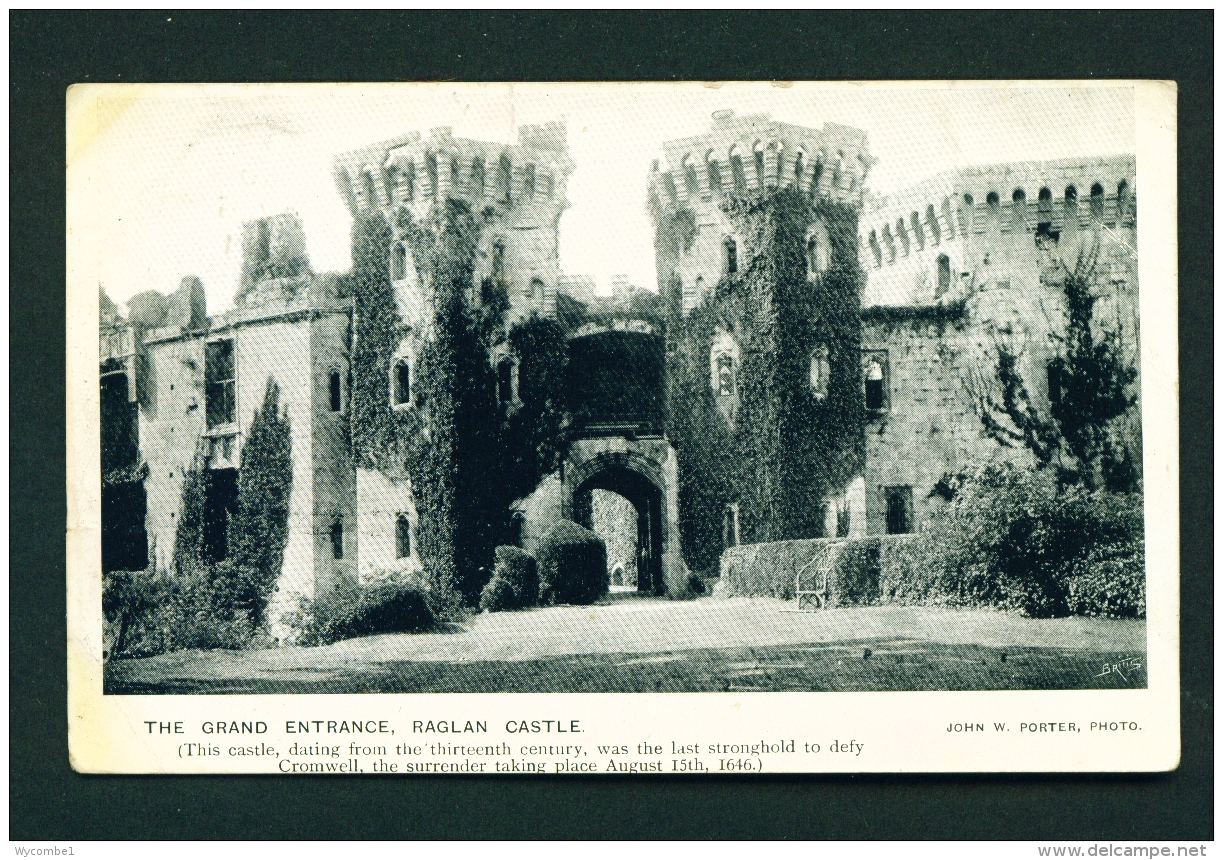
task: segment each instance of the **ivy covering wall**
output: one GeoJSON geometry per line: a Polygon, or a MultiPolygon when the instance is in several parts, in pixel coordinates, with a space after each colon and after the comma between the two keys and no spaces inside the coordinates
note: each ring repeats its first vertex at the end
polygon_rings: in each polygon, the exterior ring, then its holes
{"type": "Polygon", "coordinates": [[[352,238],[353,269],[349,277],[356,322],[351,405],[352,449],[356,466],[411,480],[417,513],[416,548],[436,601],[474,604],[491,574],[494,548],[509,539],[510,502],[534,489],[540,478],[557,467],[563,447],[565,336],[555,322],[532,317],[507,330],[504,317],[509,305],[504,284],[487,280],[476,284],[476,261],[482,233],[498,214],[492,207],[475,213],[462,201],[446,200],[417,222],[406,209],[397,211],[393,225],[378,213],[356,221],[352,238]],[[430,314],[424,324],[414,331],[400,316],[389,271],[390,249],[393,241],[407,242],[430,314]],[[411,409],[394,409],[390,397],[391,364],[404,337],[411,341],[413,355],[411,409]],[[518,402],[498,402],[495,358],[508,349],[519,357],[518,402]]]}
{"type": "MultiPolygon", "coordinates": [[[[840,495],[864,466],[863,407],[859,362],[861,331],[859,308],[864,277],[856,254],[857,212],[852,206],[824,200],[814,201],[791,188],[732,199],[722,206],[740,240],[738,272],[723,276],[712,293],[684,319],[679,318],[675,284],[665,290],[673,317],[668,329],[669,411],[668,434],[678,453],[680,521],[685,559],[694,570],[713,568],[723,547],[723,516],[727,503],[738,502],[740,541],[759,542],[824,536],[824,498],[840,495]],[[735,373],[738,404],[732,424],[719,409],[710,378],[710,348],[719,329],[733,336],[741,356],[735,373]],[[806,231],[819,218],[827,229],[831,247],[829,267],[813,280],[807,280],[806,231]],[[810,360],[817,347],[826,348],[829,374],[826,396],[820,397],[810,383],[810,360]]],[[[661,274],[672,272],[687,238],[684,226],[692,219],[672,215],[666,229],[674,236],[657,243],[661,274]]]]}

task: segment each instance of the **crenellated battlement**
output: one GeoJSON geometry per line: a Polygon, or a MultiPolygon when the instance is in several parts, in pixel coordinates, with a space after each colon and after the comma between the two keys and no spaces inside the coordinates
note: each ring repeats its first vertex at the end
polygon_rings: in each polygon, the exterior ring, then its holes
{"type": "Polygon", "coordinates": [[[829,122],[818,130],[774,121],[766,114],[735,115],[731,110],[715,112],[709,133],[664,143],[664,163],[654,162],[649,179],[651,210],[659,214],[683,207],[698,208],[701,201],[716,203],[726,198],[779,188],[796,188],[803,192],[843,202],[860,203],[865,179],[876,160],[869,155],[866,132],[829,122]]]}
{"type": "Polygon", "coordinates": [[[517,146],[454,137],[450,127],[433,128],[426,139],[416,132],[339,155],[335,160],[333,171],[337,187],[354,216],[372,209],[408,208],[419,216],[437,199],[463,199],[480,208],[487,205],[552,207],[561,212],[565,207],[565,182],[575,166],[568,156],[565,124],[551,122],[520,127],[517,146]]]}
{"type": "Polygon", "coordinates": [[[946,172],[896,195],[869,202],[860,220],[859,237],[863,265],[869,269],[891,265],[917,251],[992,232],[1017,234],[1039,230],[1053,234],[1087,228],[1094,222],[1110,228],[1133,228],[1136,214],[1135,157],[1121,154],[1113,157],[999,164],[946,172]]]}

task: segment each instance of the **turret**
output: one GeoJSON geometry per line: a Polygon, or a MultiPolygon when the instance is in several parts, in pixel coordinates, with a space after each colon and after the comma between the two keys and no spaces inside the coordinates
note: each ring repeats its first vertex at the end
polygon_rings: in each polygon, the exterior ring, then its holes
{"type": "MultiPolygon", "coordinates": [[[[536,312],[548,316],[554,315],[559,274],[557,231],[560,217],[568,203],[565,197],[566,180],[575,166],[568,156],[565,125],[552,122],[520,128],[517,146],[454,137],[450,127],[434,128],[426,139],[416,132],[341,155],[335,159],[334,174],[337,186],[354,218],[380,211],[395,226],[394,212],[403,208],[417,220],[424,219],[435,204],[448,199],[465,202],[475,213],[489,212],[494,217],[482,233],[476,267],[477,284],[489,277],[505,284],[511,300],[510,320],[536,312]]],[[[402,251],[392,250],[392,277],[397,280],[397,289],[409,290],[415,269],[406,248],[402,251]]]]}
{"type": "Polygon", "coordinates": [[[669,279],[678,278],[684,314],[690,312],[736,262],[727,250],[736,240],[722,206],[729,200],[782,189],[794,189],[806,196],[860,206],[864,181],[875,160],[868,153],[866,132],[829,122],[816,130],[775,121],[765,114],[736,116],[732,110],[716,111],[709,133],[664,143],[665,159],[653,163],[648,182],[649,208],[658,236],[660,291],[667,292],[669,279]],[[693,214],[695,223],[683,227],[686,211],[693,214]]]}

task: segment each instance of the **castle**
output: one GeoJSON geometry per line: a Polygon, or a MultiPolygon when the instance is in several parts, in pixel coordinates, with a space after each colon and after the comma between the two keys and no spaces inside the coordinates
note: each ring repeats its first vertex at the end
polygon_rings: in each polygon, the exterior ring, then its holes
{"type": "MultiPolygon", "coordinates": [[[[490,537],[531,546],[560,517],[637,532],[634,558],[620,560],[643,591],[682,591],[691,571],[710,570],[725,545],[776,539],[915,531],[945,502],[947,479],[982,457],[1023,456],[983,432],[979,387],[988,384],[991,345],[1002,338],[1015,349],[1035,402],[1047,406],[1057,387],[1045,371],[1056,348],[1062,310],[1059,274],[1087,247],[1099,249],[1097,310],[1137,363],[1136,193],[1133,156],[980,167],[943,174],[888,199],[870,197],[865,183],[873,162],[864,132],[831,123],[808,128],[722,111],[705,134],[664,144],[665,158],[651,167],[646,192],[655,234],[658,292],[620,286],[611,300],[595,296],[591,280],[561,274],[557,248],[567,178],[573,170],[563,125],[527,126],[512,146],[456,138],[443,127],[338,155],[333,175],[355,223],[375,232],[354,235],[354,274],[317,274],[309,266],[302,226],[292,214],[256,220],[243,228],[243,268],[233,311],[209,318],[199,280],[188,277],[174,294],[140,293],[122,317],[103,293],[101,315],[104,568],[171,567],[184,475],[193,468],[209,469],[205,546],[214,559],[225,557],[225,518],[235,501],[239,451],[268,379],[276,380],[292,431],[293,484],[279,601],[394,572],[417,574],[434,562],[420,546],[437,497],[411,459],[440,447],[370,447],[384,424],[427,436],[416,416],[435,413],[423,374],[447,311],[437,254],[422,244],[421,230],[443,210],[476,226],[451,248],[461,304],[497,329],[480,342],[499,421],[526,414],[547,372],[515,349],[515,332],[537,319],[563,334],[566,349],[564,440],[556,459],[504,505],[504,524],[490,523],[490,537]],[[361,277],[394,298],[390,324],[372,329],[361,277]],[[608,507],[608,492],[629,503],[608,507]]],[[[1126,430],[1139,460],[1136,410],[1126,430]]],[[[448,553],[465,538],[450,525],[448,553]]],[[[460,478],[445,505],[466,493],[460,478]]]]}

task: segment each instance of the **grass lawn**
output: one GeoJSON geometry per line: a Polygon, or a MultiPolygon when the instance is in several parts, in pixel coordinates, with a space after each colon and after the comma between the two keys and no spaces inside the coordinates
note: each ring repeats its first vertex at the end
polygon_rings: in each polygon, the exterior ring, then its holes
{"type": "Polygon", "coordinates": [[[596,692],[951,690],[1145,688],[1146,625],[1144,621],[1079,618],[1036,620],[997,611],[895,606],[853,607],[806,613],[784,611],[793,605],[766,598],[705,598],[686,602],[613,594],[597,606],[559,607],[481,615],[432,633],[371,636],[318,648],[284,648],[253,652],[189,651],[142,659],[111,660],[105,674],[106,693],[596,692]],[[1102,666],[1137,657],[1142,667],[1132,672],[1102,674],[1102,666]]]}

